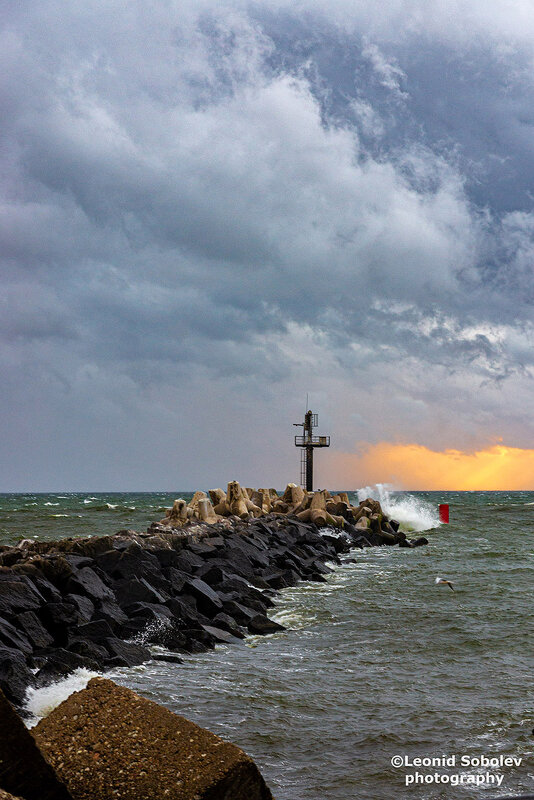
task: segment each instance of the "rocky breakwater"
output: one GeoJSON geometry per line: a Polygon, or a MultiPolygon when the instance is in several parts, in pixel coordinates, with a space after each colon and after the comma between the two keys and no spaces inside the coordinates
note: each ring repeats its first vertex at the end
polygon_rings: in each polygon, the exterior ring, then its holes
{"type": "Polygon", "coordinates": [[[22,706],[27,686],[43,686],[82,666],[95,671],[139,664],[152,658],[180,663],[179,653],[197,653],[214,648],[217,643],[233,643],[249,634],[268,634],[284,629],[268,617],[278,590],[295,584],[300,580],[323,581],[330,568],[325,562],[339,562],[339,555],[355,547],[397,544],[410,547],[427,542],[422,538],[411,543],[373,499],[351,507],[346,495],[331,496],[328,492],[305,493],[300,487],[289,485],[281,497],[273,490],[245,490],[232,481],[225,491],[197,492],[189,503],[178,499],[162,521],[153,523],[145,533],[128,530],[109,536],[43,542],[23,539],[16,547],[0,546],[0,687],[15,705],[22,706]],[[148,646],[162,645],[155,653],[148,646]]]}

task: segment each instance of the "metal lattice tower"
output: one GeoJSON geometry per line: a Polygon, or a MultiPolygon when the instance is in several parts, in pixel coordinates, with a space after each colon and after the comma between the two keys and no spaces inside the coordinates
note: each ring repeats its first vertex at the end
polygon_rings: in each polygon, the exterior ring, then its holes
{"type": "Polygon", "coordinates": [[[300,468],[300,483],[308,491],[313,491],[313,453],[315,448],[320,447],[330,447],[330,436],[323,436],[313,435],[313,428],[317,427],[318,423],[318,415],[309,410],[305,414],[304,423],[294,423],[294,426],[303,426],[303,435],[295,435],[295,446],[302,448],[300,468]]]}

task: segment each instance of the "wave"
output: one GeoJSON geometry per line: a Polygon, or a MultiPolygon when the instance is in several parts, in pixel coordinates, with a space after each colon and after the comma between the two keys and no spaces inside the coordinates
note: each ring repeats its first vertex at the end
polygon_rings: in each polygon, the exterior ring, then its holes
{"type": "Polygon", "coordinates": [[[99,673],[83,668],[79,668],[64,679],[45,687],[37,689],[32,687],[27,689],[24,706],[29,715],[25,722],[28,727],[32,727],[48,715],[74,692],[84,689],[91,678],[99,676],[99,673]]]}
{"type": "Polygon", "coordinates": [[[45,501],[44,506],[57,506],[61,505],[58,503],[46,502],[45,501]]]}
{"type": "Polygon", "coordinates": [[[86,513],[91,513],[95,512],[108,511],[120,513],[124,513],[136,510],[136,506],[126,506],[119,504],[114,504],[107,502],[101,503],[92,505],[85,509],[86,513]]]}
{"type": "Polygon", "coordinates": [[[399,522],[402,531],[423,531],[438,527],[440,523],[438,509],[429,502],[416,497],[408,493],[395,493],[393,487],[387,484],[377,484],[372,487],[367,486],[357,490],[358,501],[360,501],[370,497],[379,501],[385,513],[399,522]]]}

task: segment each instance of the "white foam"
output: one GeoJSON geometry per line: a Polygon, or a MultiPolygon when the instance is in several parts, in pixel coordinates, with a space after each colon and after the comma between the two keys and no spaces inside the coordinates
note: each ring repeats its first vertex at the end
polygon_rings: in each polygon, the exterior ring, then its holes
{"type": "Polygon", "coordinates": [[[164,641],[166,636],[172,627],[172,620],[163,617],[162,619],[154,620],[148,623],[146,627],[138,634],[129,640],[134,643],[144,645],[158,641],[156,640],[164,641]]]}
{"type": "Polygon", "coordinates": [[[358,499],[360,501],[370,497],[379,501],[383,510],[386,514],[400,523],[401,530],[410,531],[423,531],[440,526],[438,509],[429,502],[416,497],[408,493],[394,493],[394,488],[387,484],[377,484],[373,487],[363,487],[357,491],[358,499]]]}
{"type": "Polygon", "coordinates": [[[113,509],[117,508],[117,504],[106,503],[106,504],[109,509],[113,509]]]}
{"type": "Polygon", "coordinates": [[[59,506],[59,503],[45,502],[44,505],[47,506],[59,506]]]}
{"type": "Polygon", "coordinates": [[[28,727],[32,727],[48,715],[74,692],[84,689],[91,678],[98,676],[100,674],[84,668],[79,668],[62,680],[45,687],[38,689],[31,687],[27,690],[25,701],[25,708],[31,716],[25,721],[28,727]]]}

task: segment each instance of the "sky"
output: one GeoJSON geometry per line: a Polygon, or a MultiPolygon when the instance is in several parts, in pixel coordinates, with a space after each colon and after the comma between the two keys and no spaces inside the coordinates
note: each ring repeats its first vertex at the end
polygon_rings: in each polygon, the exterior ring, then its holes
{"type": "Polygon", "coordinates": [[[534,177],[534,7],[526,0],[385,0],[379,6],[370,0],[231,0],[17,0],[0,0],[1,291],[0,296],[0,491],[110,490],[184,490],[219,486],[234,478],[247,485],[280,487],[299,478],[299,453],[292,441],[307,404],[320,415],[318,432],[332,436],[331,449],[316,453],[316,485],[353,488],[383,481],[405,489],[534,489],[533,349],[534,177]]]}

